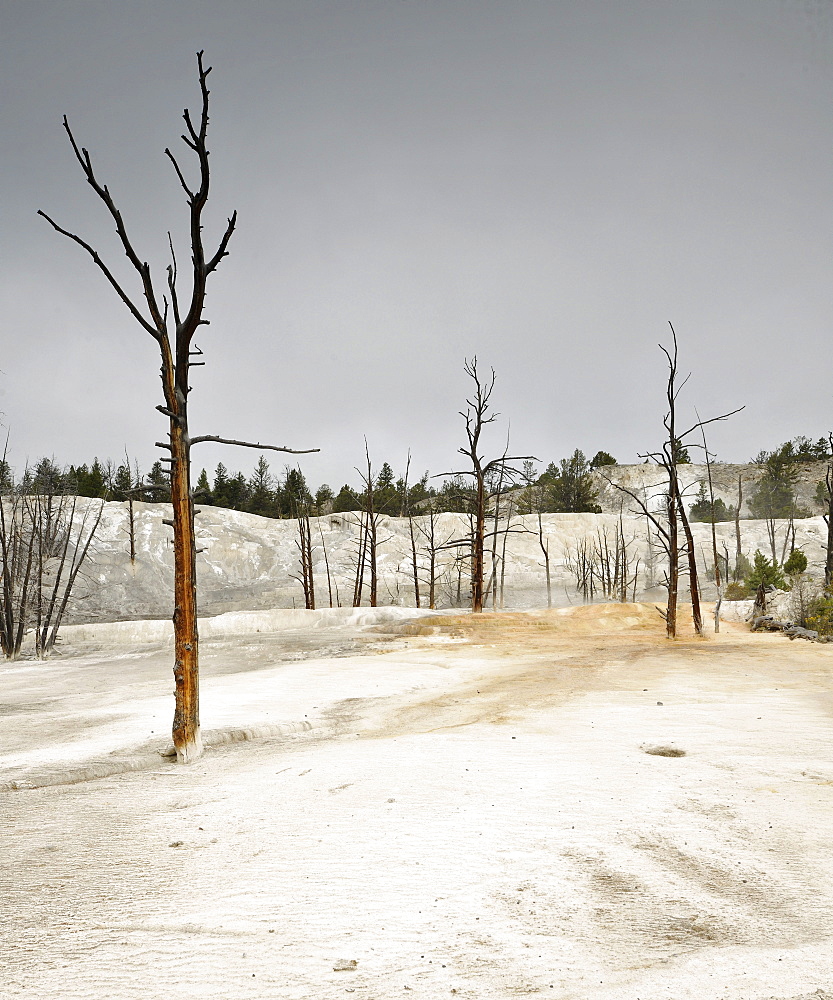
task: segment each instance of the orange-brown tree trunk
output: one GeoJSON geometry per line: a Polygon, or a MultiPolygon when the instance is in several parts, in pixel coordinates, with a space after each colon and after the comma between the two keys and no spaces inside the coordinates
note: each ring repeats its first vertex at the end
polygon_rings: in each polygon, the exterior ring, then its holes
{"type": "Polygon", "coordinates": [[[202,754],[199,715],[198,633],[196,589],[196,554],[193,503],[190,486],[190,468],[187,418],[182,405],[178,419],[171,419],[172,470],[171,477],[174,547],[174,652],[175,706],[172,735],[178,763],[190,763],[202,754]]]}

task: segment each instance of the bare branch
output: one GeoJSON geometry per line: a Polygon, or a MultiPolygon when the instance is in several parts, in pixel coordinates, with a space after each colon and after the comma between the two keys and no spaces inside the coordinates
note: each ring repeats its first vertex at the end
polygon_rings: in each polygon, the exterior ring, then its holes
{"type": "Polygon", "coordinates": [[[718,416],[697,422],[679,436],[679,440],[683,441],[686,436],[694,431],[703,427],[713,422],[721,421],[745,409],[745,405],[734,410],[718,416]]]}
{"type": "Polygon", "coordinates": [[[178,330],[180,323],[180,317],[178,299],[176,290],[177,274],[177,264],[170,230],[168,233],[169,245],[171,253],[172,264],[167,267],[168,279],[168,284],[171,296],[174,318],[178,330]]]}
{"type": "Polygon", "coordinates": [[[140,260],[130,241],[120,212],[116,206],[106,185],[101,185],[95,176],[90,156],[85,148],[79,149],[73,135],[66,116],[63,117],[63,125],[71,143],[72,147],[88,181],[105,205],[116,225],[116,230],[126,255],[141,277],[144,292],[154,323],[161,334],[164,327],[152,284],[149,264],[140,260]]]}
{"type": "Polygon", "coordinates": [[[228,220],[228,224],[217,251],[213,258],[206,264],[206,274],[212,273],[221,261],[223,257],[227,256],[227,246],[236,225],[237,213],[235,210],[232,215],[228,220]]]}
{"type": "Polygon", "coordinates": [[[192,445],[204,442],[211,442],[258,449],[265,450],[270,450],[294,454],[304,454],[320,452],[319,448],[299,450],[286,447],[264,444],[257,442],[254,443],[231,439],[227,439],[212,435],[202,435],[190,439],[190,444],[192,445]]]}
{"type": "Polygon", "coordinates": [[[132,301],[94,248],[78,236],[64,229],[60,226],[42,210],[38,210],[37,214],[42,217],[59,233],[76,243],[88,252],[95,263],[102,271],[118,295],[141,326],[159,342],[162,337],[162,333],[142,315],[138,308],[132,301]]]}
{"type": "Polygon", "coordinates": [[[188,196],[189,202],[194,199],[194,194],[188,187],[177,161],[169,148],[166,147],[164,151],[172,163],[181,185],[187,196],[188,196]]]}
{"type": "Polygon", "coordinates": [[[667,530],[657,518],[649,509],[643,499],[626,487],[614,482],[605,475],[599,470],[597,470],[603,479],[612,487],[629,496],[638,506],[645,517],[652,522],[655,528],[663,539],[667,540],[669,536],[667,530]]]}

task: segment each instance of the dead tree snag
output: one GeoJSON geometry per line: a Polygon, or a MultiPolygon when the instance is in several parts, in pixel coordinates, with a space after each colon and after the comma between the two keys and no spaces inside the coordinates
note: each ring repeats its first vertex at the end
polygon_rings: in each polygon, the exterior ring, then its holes
{"type": "Polygon", "coordinates": [[[207,140],[209,101],[207,79],[212,67],[204,67],[202,51],[197,54],[201,109],[196,123],[187,108],[183,114],[186,130],[181,138],[197,159],[199,181],[192,189],[172,151],[166,150],[189,207],[191,273],[190,290],[185,298],[179,295],[177,263],[172,236],[167,234],[172,259],[167,269],[166,291],[160,293],[152,278],[150,265],[135,251],[121,214],[106,185],[99,183],[88,150],[78,145],[65,116],[62,122],[77,160],[87,180],[111,216],[122,248],[140,280],[142,299],[131,297],[91,244],[60,226],[42,211],[38,212],[54,229],[86,250],[141,328],[157,342],[161,357],[161,375],[164,404],[156,408],[169,419],[168,441],[157,444],[168,452],[174,544],[174,565],[175,709],[172,733],[178,762],[193,762],[202,752],[199,721],[198,642],[194,513],[190,476],[190,451],[192,444],[209,441],[297,453],[294,449],[244,442],[213,435],[190,438],[188,419],[189,373],[191,366],[204,363],[191,360],[203,354],[192,341],[199,326],[209,324],[204,315],[207,280],[223,260],[236,225],[236,211],[231,214],[214,253],[209,256],[203,243],[203,215],[209,196],[210,176],[207,140]]]}
{"type": "Polygon", "coordinates": [[[468,539],[448,543],[448,547],[470,546],[471,558],[471,606],[474,613],[482,612],[484,600],[484,546],[486,534],[485,526],[488,500],[486,485],[490,478],[499,474],[512,478],[520,478],[521,473],[507,464],[514,461],[529,460],[538,461],[534,456],[507,456],[505,452],[499,457],[488,461],[480,454],[481,440],[484,428],[497,419],[498,414],[491,411],[490,401],[496,378],[494,368],[487,382],[482,380],[477,367],[477,358],[473,357],[471,361],[465,359],[464,370],[474,384],[472,395],[466,400],[467,409],[459,414],[464,418],[467,443],[457,450],[470,461],[471,468],[452,475],[470,476],[473,480],[473,496],[471,504],[471,531],[468,539]]]}

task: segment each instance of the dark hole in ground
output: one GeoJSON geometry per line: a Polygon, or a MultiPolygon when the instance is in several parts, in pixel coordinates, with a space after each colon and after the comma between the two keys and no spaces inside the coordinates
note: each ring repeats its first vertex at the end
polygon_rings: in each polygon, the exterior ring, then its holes
{"type": "Polygon", "coordinates": [[[682,757],[686,755],[685,750],[667,746],[648,747],[644,751],[646,754],[667,757],[682,757]]]}

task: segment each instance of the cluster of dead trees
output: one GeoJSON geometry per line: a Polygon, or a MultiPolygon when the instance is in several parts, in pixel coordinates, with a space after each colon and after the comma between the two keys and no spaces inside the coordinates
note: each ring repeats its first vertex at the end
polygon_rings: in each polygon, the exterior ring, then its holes
{"type": "Polygon", "coordinates": [[[86,560],[102,515],[103,501],[80,502],[75,495],[29,492],[13,487],[0,491],[0,651],[5,659],[14,660],[20,656],[27,636],[32,635],[35,656],[46,658],[55,647],[60,626],[67,612],[73,590],[86,560]]]}
{"type": "Polygon", "coordinates": [[[641,559],[634,552],[635,537],[626,538],[621,514],[610,538],[607,528],[598,529],[594,538],[584,538],[578,541],[574,550],[565,561],[566,567],[575,578],[577,591],[586,602],[592,602],[598,595],[607,600],[626,602],[629,598],[635,601],[641,559]]]}

